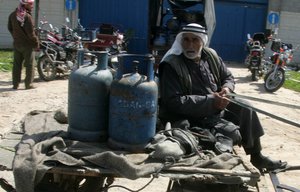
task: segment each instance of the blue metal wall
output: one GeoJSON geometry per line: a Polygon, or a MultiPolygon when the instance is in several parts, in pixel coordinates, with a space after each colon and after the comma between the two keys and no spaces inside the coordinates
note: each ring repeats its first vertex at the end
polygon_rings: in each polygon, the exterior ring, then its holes
{"type": "Polygon", "coordinates": [[[255,32],[264,32],[266,23],[267,11],[267,0],[261,1],[263,0],[244,0],[226,1],[215,1],[216,23],[216,27],[210,46],[215,49],[224,60],[229,61],[236,61],[240,62],[244,61],[247,53],[245,49],[245,44],[247,40],[247,33],[253,34],[255,32]]]}
{"type": "MultiPolygon", "coordinates": [[[[265,31],[265,27],[267,14],[268,0],[215,0],[216,23],[216,27],[210,46],[218,51],[218,52],[223,59],[227,61],[243,61],[246,55],[245,47],[245,43],[247,39],[247,33],[253,34],[255,32],[265,31]]],[[[149,0],[85,0],[79,1],[79,17],[84,27],[88,27],[94,23],[110,23],[122,26],[123,33],[124,32],[129,29],[133,29],[135,33],[133,38],[130,41],[128,49],[129,53],[140,53],[142,54],[150,52],[149,49],[149,11],[150,13],[149,4],[149,0]]]]}
{"type": "Polygon", "coordinates": [[[79,2],[79,17],[81,22],[83,26],[87,28],[98,23],[108,23],[113,24],[120,27],[123,32],[133,29],[134,31],[134,37],[129,41],[128,52],[133,53],[148,53],[148,31],[149,13],[149,9],[148,0],[83,0],[79,2]]]}

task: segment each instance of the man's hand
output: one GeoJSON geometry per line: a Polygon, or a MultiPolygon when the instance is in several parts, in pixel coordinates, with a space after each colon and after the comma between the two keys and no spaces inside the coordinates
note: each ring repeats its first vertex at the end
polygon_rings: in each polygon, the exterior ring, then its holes
{"type": "Polygon", "coordinates": [[[214,93],[214,95],[213,93],[215,100],[214,104],[215,108],[222,110],[226,108],[230,101],[225,95],[225,93],[223,97],[221,94],[222,90],[220,93],[214,93]]]}
{"type": "Polygon", "coordinates": [[[228,93],[231,93],[231,90],[227,87],[223,87],[221,91],[219,93],[220,96],[225,96],[223,97],[227,96],[228,93]]]}

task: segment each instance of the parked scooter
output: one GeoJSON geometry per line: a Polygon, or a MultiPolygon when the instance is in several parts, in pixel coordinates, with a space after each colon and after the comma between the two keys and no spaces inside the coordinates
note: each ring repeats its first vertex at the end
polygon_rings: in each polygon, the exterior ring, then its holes
{"type": "Polygon", "coordinates": [[[245,63],[251,73],[251,80],[254,81],[258,80],[258,78],[262,77],[264,73],[264,61],[265,45],[268,41],[268,39],[266,38],[264,33],[255,33],[251,39],[250,34],[248,34],[247,49],[250,52],[245,60],[245,63]]]}
{"type": "Polygon", "coordinates": [[[274,92],[278,90],[284,84],[285,80],[285,71],[286,65],[290,63],[292,61],[293,57],[293,53],[295,49],[293,49],[293,45],[291,44],[281,43],[283,42],[279,39],[273,39],[272,41],[271,50],[275,52],[273,54],[270,58],[270,61],[269,61],[272,67],[271,68],[266,74],[264,78],[264,87],[266,91],[270,92],[274,92]]]}

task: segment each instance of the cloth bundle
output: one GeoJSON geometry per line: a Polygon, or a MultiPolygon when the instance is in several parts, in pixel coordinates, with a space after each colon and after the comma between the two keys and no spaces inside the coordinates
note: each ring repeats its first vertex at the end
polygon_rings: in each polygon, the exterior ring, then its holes
{"type": "Polygon", "coordinates": [[[176,160],[177,160],[185,156],[189,156],[194,154],[198,152],[198,143],[199,145],[197,138],[193,136],[190,132],[179,128],[171,128],[171,124],[168,122],[166,125],[165,130],[163,130],[158,133],[154,136],[152,140],[146,148],[146,150],[150,151],[150,157],[163,160],[167,158],[172,158],[176,160]]]}
{"type": "Polygon", "coordinates": [[[67,124],[57,123],[62,122],[64,118],[57,120],[57,113],[42,111],[35,111],[28,114],[24,119],[24,135],[21,141],[16,147],[16,152],[13,163],[13,170],[17,192],[30,192],[34,191],[34,187],[41,181],[47,171],[56,165],[62,164],[71,167],[73,166],[85,168],[105,168],[126,178],[135,179],[153,174],[156,174],[162,171],[167,172],[169,166],[190,166],[222,169],[231,169],[241,163],[241,158],[229,153],[224,153],[220,155],[214,155],[207,157],[204,153],[200,153],[201,149],[198,144],[198,139],[188,131],[177,128],[172,129],[169,123],[163,132],[157,133],[147,147],[150,153],[134,154],[124,151],[114,151],[109,148],[103,143],[87,143],[68,139],[68,133],[66,132],[67,124]],[[174,162],[166,167],[166,158],[170,157],[174,162]]]}

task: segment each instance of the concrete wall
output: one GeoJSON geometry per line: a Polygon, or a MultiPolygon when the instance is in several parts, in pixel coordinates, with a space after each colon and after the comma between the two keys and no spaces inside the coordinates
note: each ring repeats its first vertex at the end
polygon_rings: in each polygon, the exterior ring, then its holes
{"type": "MultiPolygon", "coordinates": [[[[72,29],[76,24],[77,22],[77,16],[78,12],[77,10],[73,11],[70,11],[66,10],[65,5],[65,1],[63,0],[47,0],[49,1],[40,0],[39,7],[39,20],[44,18],[45,17],[46,20],[54,26],[59,28],[60,29],[64,23],[66,25],[65,18],[68,17],[72,20],[71,25],[72,29]]],[[[12,38],[7,29],[7,22],[9,14],[18,6],[19,2],[18,0],[0,0],[0,48],[12,48],[12,38]]],[[[36,12],[35,8],[32,15],[35,16],[35,10],[36,12]]]]}
{"type": "MultiPolygon", "coordinates": [[[[298,0],[270,0],[269,3],[269,12],[271,11],[278,12],[280,17],[279,16],[279,21],[278,25],[271,25],[267,22],[267,28],[272,29],[278,28],[278,33],[277,38],[279,38],[284,42],[293,44],[294,47],[297,47],[300,43],[300,28],[299,24],[300,18],[300,1],[298,0]]],[[[300,65],[300,50],[295,50],[294,54],[294,58],[292,64],[295,65],[300,65]]],[[[272,52],[268,52],[269,54],[272,52]]]]}
{"type": "Polygon", "coordinates": [[[298,50],[295,50],[294,53],[294,58],[292,63],[290,64],[295,64],[300,65],[300,51],[299,47],[300,43],[300,25],[299,27],[300,21],[300,13],[292,12],[281,11],[280,14],[281,21],[279,25],[279,30],[278,37],[284,42],[293,44],[294,48],[298,47],[298,50]]]}
{"type": "Polygon", "coordinates": [[[8,48],[12,46],[12,39],[7,29],[7,23],[9,14],[17,7],[18,3],[18,1],[16,0],[0,0],[0,14],[1,12],[0,19],[0,48],[8,48]]]}
{"type": "Polygon", "coordinates": [[[300,9],[300,4],[299,0],[281,0],[281,11],[285,11],[299,13],[300,9]]]}

